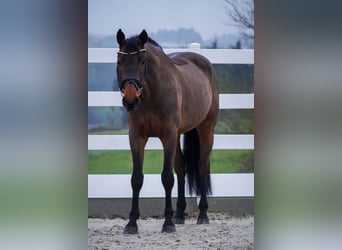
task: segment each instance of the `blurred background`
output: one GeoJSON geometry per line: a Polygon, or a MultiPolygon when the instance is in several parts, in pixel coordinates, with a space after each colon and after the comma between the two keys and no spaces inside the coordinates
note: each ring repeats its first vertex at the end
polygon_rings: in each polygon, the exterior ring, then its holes
{"type": "Polygon", "coordinates": [[[338,10],[342,7],[339,1],[256,1],[255,70],[255,170],[255,211],[256,249],[339,249],[342,245],[340,234],[342,230],[342,195],[342,181],[341,153],[342,147],[342,115],[341,111],[342,97],[342,84],[340,71],[342,67],[341,32],[338,23],[341,23],[341,16],[338,10]]]}
{"type": "Polygon", "coordinates": [[[5,0],[0,2],[0,77],[0,239],[0,249],[86,249],[87,242],[87,109],[87,4],[76,1],[52,1],[48,0],[10,1],[5,0]]]}

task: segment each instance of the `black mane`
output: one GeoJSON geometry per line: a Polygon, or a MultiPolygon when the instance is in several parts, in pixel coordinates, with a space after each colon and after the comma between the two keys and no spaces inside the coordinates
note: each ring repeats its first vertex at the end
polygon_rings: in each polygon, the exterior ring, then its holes
{"type": "Polygon", "coordinates": [[[162,47],[154,40],[149,37],[148,40],[148,42],[162,49],[162,47]]]}
{"type": "MultiPolygon", "coordinates": [[[[139,47],[139,42],[138,36],[135,36],[128,38],[125,43],[125,49],[128,53],[129,52],[137,51],[139,47]]],[[[147,42],[153,45],[162,49],[162,47],[155,41],[149,37],[148,38],[147,42]]],[[[142,45],[141,43],[140,46],[142,45]]]]}

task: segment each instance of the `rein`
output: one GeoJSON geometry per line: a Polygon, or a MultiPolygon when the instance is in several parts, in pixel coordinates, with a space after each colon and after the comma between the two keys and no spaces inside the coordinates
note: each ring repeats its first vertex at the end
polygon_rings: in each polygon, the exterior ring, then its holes
{"type": "MultiPolygon", "coordinates": [[[[143,81],[141,82],[138,78],[134,77],[130,77],[123,80],[121,82],[119,85],[119,87],[122,97],[124,97],[124,90],[128,84],[132,83],[137,90],[137,93],[138,97],[141,95],[145,81],[146,81],[147,67],[147,63],[145,58],[144,65],[144,72],[143,81]]],[[[127,56],[128,55],[135,55],[141,52],[145,52],[147,50],[145,49],[140,49],[140,50],[132,52],[127,53],[127,52],[118,51],[117,53],[123,55],[127,56]]]]}

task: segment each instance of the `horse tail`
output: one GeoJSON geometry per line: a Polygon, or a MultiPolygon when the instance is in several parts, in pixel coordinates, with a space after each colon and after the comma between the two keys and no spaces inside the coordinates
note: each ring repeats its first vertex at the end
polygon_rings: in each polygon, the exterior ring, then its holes
{"type": "MultiPolygon", "coordinates": [[[[190,194],[196,193],[196,195],[200,195],[200,190],[199,167],[200,146],[198,134],[196,128],[184,133],[184,156],[186,167],[186,172],[188,181],[189,189],[190,194]]],[[[208,174],[207,185],[207,193],[211,193],[210,173],[208,174]]]]}

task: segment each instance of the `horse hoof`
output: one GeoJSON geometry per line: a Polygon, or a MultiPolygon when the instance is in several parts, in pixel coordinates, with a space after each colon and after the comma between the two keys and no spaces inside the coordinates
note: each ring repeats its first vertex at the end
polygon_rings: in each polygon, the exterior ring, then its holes
{"type": "Polygon", "coordinates": [[[176,229],[174,225],[163,225],[161,232],[162,233],[171,233],[176,232],[176,229]]]}
{"type": "Polygon", "coordinates": [[[173,222],[176,224],[184,224],[185,223],[185,219],[183,218],[179,218],[175,217],[174,219],[173,217],[173,222]]]}
{"type": "Polygon", "coordinates": [[[123,232],[125,234],[138,234],[138,227],[136,226],[126,226],[123,232]]]}
{"type": "Polygon", "coordinates": [[[198,224],[209,224],[209,219],[207,218],[198,218],[197,223],[198,224]]]}

